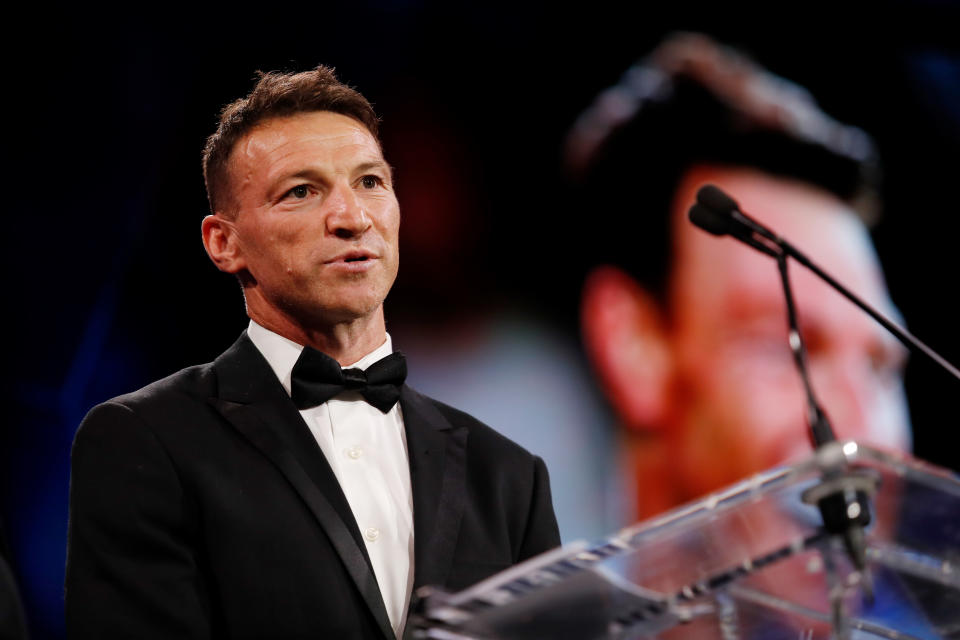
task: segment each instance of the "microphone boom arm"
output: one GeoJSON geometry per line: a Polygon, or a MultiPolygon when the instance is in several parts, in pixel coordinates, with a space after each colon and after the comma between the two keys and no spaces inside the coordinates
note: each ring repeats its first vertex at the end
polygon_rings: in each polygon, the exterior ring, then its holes
{"type": "Polygon", "coordinates": [[[889,319],[862,300],[824,271],[787,241],[780,239],[780,245],[786,254],[793,258],[806,267],[854,304],[869,315],[909,349],[916,349],[939,365],[960,381],[960,371],[948,361],[918,338],[889,319]]]}

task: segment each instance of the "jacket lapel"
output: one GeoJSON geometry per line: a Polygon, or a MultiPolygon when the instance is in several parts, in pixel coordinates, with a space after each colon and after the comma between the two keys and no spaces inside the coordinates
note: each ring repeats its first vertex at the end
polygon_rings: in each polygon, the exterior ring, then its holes
{"type": "Polygon", "coordinates": [[[414,509],[415,570],[414,589],[427,585],[444,585],[449,574],[465,504],[466,442],[468,429],[452,425],[439,411],[431,401],[405,385],[401,391],[401,406],[407,439],[414,509]]]}
{"type": "Polygon", "coordinates": [[[266,361],[244,332],[234,345],[214,362],[218,383],[218,396],[210,398],[210,403],[282,473],[319,522],[336,550],[385,636],[393,640],[394,635],[378,584],[351,510],[331,468],[302,418],[266,361]]]}

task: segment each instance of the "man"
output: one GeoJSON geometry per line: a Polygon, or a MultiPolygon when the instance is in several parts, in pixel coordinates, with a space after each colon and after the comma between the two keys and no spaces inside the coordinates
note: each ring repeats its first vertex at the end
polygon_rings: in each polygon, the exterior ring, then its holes
{"type": "MultiPolygon", "coordinates": [[[[682,34],[670,38],[596,102],[578,121],[570,140],[568,164],[584,181],[591,206],[614,216],[629,212],[637,222],[619,217],[624,228],[606,236],[598,262],[618,257],[618,264],[595,267],[585,281],[581,309],[584,343],[610,400],[627,428],[631,464],[637,487],[637,518],[642,519],[773,466],[810,454],[803,389],[789,350],[784,295],[774,261],[729,238],[719,239],[691,226],[686,215],[699,187],[712,182],[727,192],[748,212],[808,253],[813,260],[888,316],[896,318],[865,223],[875,214],[876,160],[872,145],[862,131],[842,125],[822,113],[804,89],[768,73],[737,53],[698,35],[682,34]]],[[[872,320],[807,271],[795,265],[790,271],[810,364],[813,385],[840,439],[855,439],[884,447],[909,449],[911,433],[901,378],[906,352],[872,320]]]]}
{"type": "Polygon", "coordinates": [[[431,583],[455,591],[559,543],[544,463],[471,417],[402,385],[406,366],[385,332],[383,301],[397,275],[399,212],[390,169],[382,155],[375,113],[362,95],[338,82],[331,70],[322,66],[308,73],[264,73],[250,95],[227,106],[204,151],[204,171],[212,213],[202,221],[203,244],[216,267],[239,278],[251,321],[247,331],[213,363],[187,369],[143,389],[95,407],[81,425],[74,444],[67,581],[67,627],[77,637],[272,637],[389,638],[402,636],[412,590],[431,583]]]}

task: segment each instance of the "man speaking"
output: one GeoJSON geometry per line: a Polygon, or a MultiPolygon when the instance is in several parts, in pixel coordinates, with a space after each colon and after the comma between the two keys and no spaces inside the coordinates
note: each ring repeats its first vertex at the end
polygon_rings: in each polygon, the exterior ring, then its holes
{"type": "Polygon", "coordinates": [[[404,384],[406,365],[385,331],[383,302],[397,275],[399,207],[378,138],[378,120],[368,101],[322,66],[306,73],[263,73],[250,95],[227,106],[204,151],[203,166],[212,213],[202,223],[203,244],[216,267],[239,278],[250,319],[248,330],[214,362],[190,368],[92,409],[79,428],[73,450],[66,594],[67,629],[73,637],[395,638],[402,635],[412,590],[431,583],[455,591],[560,543],[543,462],[466,414],[420,394],[404,384]]]}

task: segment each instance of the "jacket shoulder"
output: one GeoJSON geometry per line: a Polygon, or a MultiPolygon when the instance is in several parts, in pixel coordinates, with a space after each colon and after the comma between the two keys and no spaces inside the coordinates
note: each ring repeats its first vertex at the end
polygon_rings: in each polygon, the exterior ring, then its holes
{"type": "Polygon", "coordinates": [[[96,405],[85,416],[78,429],[78,436],[85,431],[95,429],[94,425],[106,422],[110,423],[125,422],[136,417],[136,421],[156,427],[166,422],[175,423],[183,418],[188,412],[195,411],[198,406],[207,404],[207,399],[214,394],[216,387],[216,378],[211,363],[186,368],[134,391],[110,399],[96,405]]]}
{"type": "Polygon", "coordinates": [[[207,398],[214,394],[216,387],[212,363],[206,363],[185,368],[164,378],[151,383],[137,390],[107,400],[104,404],[119,404],[135,410],[165,403],[188,400],[199,400],[205,402],[207,398]]]}

